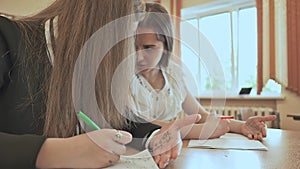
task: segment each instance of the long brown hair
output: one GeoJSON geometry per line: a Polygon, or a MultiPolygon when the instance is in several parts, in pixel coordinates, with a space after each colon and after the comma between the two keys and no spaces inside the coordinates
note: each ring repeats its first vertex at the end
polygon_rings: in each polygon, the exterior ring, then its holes
{"type": "MultiPolygon", "coordinates": [[[[30,73],[28,80],[29,88],[38,78],[41,82],[40,92],[45,95],[44,100],[46,107],[44,130],[44,135],[51,137],[66,137],[74,135],[78,121],[74,108],[72,98],[72,77],[75,64],[81,49],[89,38],[100,28],[106,24],[116,19],[134,13],[134,3],[139,3],[139,0],[57,0],[47,8],[36,15],[20,19],[17,22],[22,29],[27,51],[31,57],[27,59],[24,64],[26,68],[30,69],[27,74],[30,73]],[[31,63],[43,63],[48,59],[43,52],[46,48],[43,26],[47,20],[55,18],[53,17],[57,17],[57,27],[58,33],[57,38],[52,39],[53,43],[54,60],[53,67],[49,66],[39,67],[42,69],[30,68],[31,63]],[[36,35],[33,43],[29,34],[36,35]]],[[[127,126],[127,120],[118,113],[113,103],[111,95],[111,82],[115,69],[120,63],[131,51],[133,43],[130,38],[120,42],[111,49],[106,55],[99,66],[96,83],[96,91],[97,100],[100,110],[108,122],[115,128],[123,128],[127,126]]],[[[103,39],[102,44],[112,39],[108,37],[107,39],[103,39]]],[[[123,29],[127,29],[125,24],[123,29]]]]}

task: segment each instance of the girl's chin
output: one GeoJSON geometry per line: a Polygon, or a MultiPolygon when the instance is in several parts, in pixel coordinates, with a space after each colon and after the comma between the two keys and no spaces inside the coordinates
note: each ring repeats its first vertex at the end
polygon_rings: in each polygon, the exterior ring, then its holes
{"type": "Polygon", "coordinates": [[[140,69],[142,70],[138,70],[137,73],[139,74],[143,74],[149,71],[148,69],[140,69]]]}
{"type": "Polygon", "coordinates": [[[148,71],[148,69],[143,66],[138,67],[136,69],[138,74],[139,73],[140,73],[148,71]]]}
{"type": "Polygon", "coordinates": [[[137,67],[136,72],[136,73],[141,74],[148,73],[153,70],[156,70],[158,68],[152,68],[146,67],[148,68],[142,67],[137,67]]]}

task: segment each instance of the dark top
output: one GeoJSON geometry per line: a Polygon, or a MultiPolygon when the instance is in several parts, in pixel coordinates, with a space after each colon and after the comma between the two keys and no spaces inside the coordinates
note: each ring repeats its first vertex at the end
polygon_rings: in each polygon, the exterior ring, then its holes
{"type": "MultiPolygon", "coordinates": [[[[22,60],[26,55],[21,45],[21,35],[20,31],[14,22],[6,18],[0,16],[0,160],[0,168],[6,169],[31,169],[35,168],[36,158],[40,149],[46,138],[41,136],[44,120],[40,118],[44,116],[40,113],[45,112],[45,105],[37,99],[29,104],[25,104],[29,96],[27,86],[23,72],[25,72],[23,67],[20,66],[22,60]]],[[[129,131],[131,132],[134,138],[145,138],[153,131],[159,127],[150,123],[134,123],[129,131]]],[[[142,149],[143,147],[142,139],[135,139],[134,143],[139,142],[137,149],[142,149]]],[[[44,57],[47,57],[46,52],[44,57]]]]}

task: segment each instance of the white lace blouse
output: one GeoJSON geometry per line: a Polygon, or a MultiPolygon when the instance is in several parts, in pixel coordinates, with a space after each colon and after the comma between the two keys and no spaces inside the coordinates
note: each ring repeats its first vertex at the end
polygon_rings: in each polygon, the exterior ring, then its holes
{"type": "Polygon", "coordinates": [[[174,119],[178,115],[182,112],[182,104],[185,99],[187,94],[185,86],[183,80],[183,75],[180,66],[174,63],[175,62],[170,62],[168,67],[164,69],[161,69],[165,82],[164,87],[159,91],[153,88],[143,76],[137,75],[132,80],[130,88],[131,96],[131,103],[130,107],[134,113],[138,116],[150,121],[157,120],[162,121],[166,121],[174,119]]]}

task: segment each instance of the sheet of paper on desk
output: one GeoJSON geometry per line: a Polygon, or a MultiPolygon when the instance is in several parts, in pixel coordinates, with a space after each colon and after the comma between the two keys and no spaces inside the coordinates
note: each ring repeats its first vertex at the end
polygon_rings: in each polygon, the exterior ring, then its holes
{"type": "Polygon", "coordinates": [[[188,147],[210,148],[221,149],[231,149],[250,150],[268,150],[268,148],[259,141],[255,140],[250,140],[242,135],[230,133],[228,133],[219,138],[206,140],[190,140],[188,147]]]}
{"type": "Polygon", "coordinates": [[[122,156],[120,157],[120,161],[111,166],[106,168],[107,169],[159,169],[157,165],[153,159],[149,151],[147,150],[145,150],[141,152],[134,155],[128,156],[122,156]]]}

